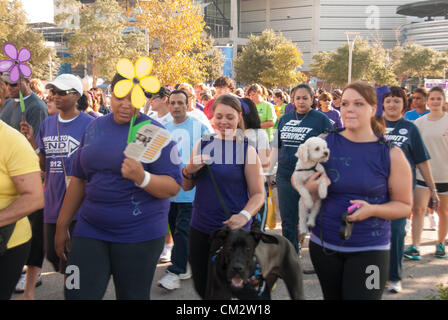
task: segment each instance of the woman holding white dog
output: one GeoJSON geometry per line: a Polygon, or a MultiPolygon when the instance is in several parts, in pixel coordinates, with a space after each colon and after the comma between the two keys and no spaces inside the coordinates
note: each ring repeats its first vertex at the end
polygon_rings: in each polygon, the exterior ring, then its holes
{"type": "Polygon", "coordinates": [[[320,112],[312,109],[313,101],[313,90],[306,84],[301,84],[292,89],[291,95],[291,102],[295,108],[295,112],[286,113],[279,121],[277,129],[272,145],[271,155],[270,172],[274,172],[274,168],[278,161],[277,173],[276,178],[280,211],[282,222],[282,233],[294,246],[297,252],[299,251],[299,242],[298,227],[299,221],[298,208],[299,194],[293,187],[291,183],[291,177],[294,171],[296,165],[297,159],[295,155],[300,145],[305,142],[308,138],[319,135],[326,130],[331,130],[333,126],[327,116],[320,112]]]}
{"type": "Polygon", "coordinates": [[[217,98],[213,105],[213,121],[217,135],[201,139],[195,146],[189,162],[183,170],[183,188],[186,192],[196,186],[196,195],[194,201],[189,236],[190,262],[195,289],[201,298],[205,297],[210,246],[209,237],[212,232],[225,226],[235,229],[242,228],[249,229],[251,219],[260,209],[264,202],[264,183],[261,163],[256,151],[244,137],[244,124],[241,104],[237,97],[230,94],[226,94],[217,98]],[[229,217],[220,202],[223,201],[232,215],[229,217]],[[216,185],[214,185],[212,177],[213,175],[216,185]]]}
{"type": "Polygon", "coordinates": [[[305,184],[312,194],[316,194],[320,179],[330,179],[331,183],[316,220],[316,226],[312,229],[309,246],[311,259],[319,279],[324,299],[381,299],[388,275],[391,228],[390,220],[401,218],[410,214],[412,199],[412,174],[409,164],[400,148],[391,145],[382,137],[385,133],[384,120],[376,115],[377,105],[375,89],[367,83],[355,82],[345,88],[342,95],[341,114],[346,129],[337,133],[330,133],[326,139],[330,152],[330,160],[324,164],[326,174],[319,177],[317,173],[305,184]],[[347,217],[347,221],[354,224],[351,237],[344,241],[340,235],[343,215],[349,206],[359,202],[360,208],[347,217]]]}

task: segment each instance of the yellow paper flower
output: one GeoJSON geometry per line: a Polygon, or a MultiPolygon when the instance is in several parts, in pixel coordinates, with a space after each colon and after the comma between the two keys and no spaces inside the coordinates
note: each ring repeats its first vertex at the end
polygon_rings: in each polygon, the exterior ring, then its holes
{"type": "Polygon", "coordinates": [[[160,82],[155,76],[147,76],[152,70],[153,63],[151,59],[147,57],[141,57],[135,62],[135,67],[129,59],[123,59],[119,60],[116,66],[117,72],[126,79],[117,82],[114,88],[114,95],[119,98],[122,98],[126,96],[131,92],[131,103],[135,108],[139,109],[145,105],[145,97],[143,89],[152,93],[158,92],[160,88],[160,82]]]}

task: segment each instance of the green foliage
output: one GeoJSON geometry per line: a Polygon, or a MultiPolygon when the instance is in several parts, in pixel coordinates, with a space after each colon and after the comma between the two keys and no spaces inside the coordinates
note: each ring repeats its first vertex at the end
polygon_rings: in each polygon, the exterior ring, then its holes
{"type": "Polygon", "coordinates": [[[438,77],[442,76],[443,68],[440,67],[443,62],[441,53],[434,49],[415,44],[409,44],[400,50],[396,49],[396,55],[399,59],[395,65],[395,73],[399,76],[405,76],[418,78],[421,85],[423,78],[438,77]]]}
{"type": "Polygon", "coordinates": [[[235,80],[246,83],[260,83],[267,87],[285,87],[296,84],[304,79],[303,74],[297,70],[303,64],[302,53],[295,45],[280,34],[276,34],[271,30],[264,30],[261,36],[250,36],[248,44],[243,48],[242,52],[237,58],[234,65],[236,75],[235,80]]]}
{"type": "MultiPolygon", "coordinates": [[[[24,10],[20,1],[16,0],[0,0],[0,46],[3,47],[3,44],[9,42],[14,44],[19,50],[24,47],[28,48],[31,53],[31,60],[27,63],[32,69],[32,77],[45,80],[50,79],[49,71],[50,69],[50,61],[52,61],[52,66],[53,76],[57,71],[57,60],[55,50],[44,45],[45,41],[42,34],[35,32],[27,24],[26,16],[24,10]]],[[[3,49],[0,52],[0,60],[8,58],[3,54],[3,49]]]]}
{"type": "MultiPolygon", "coordinates": [[[[98,0],[81,8],[79,1],[69,0],[62,0],[58,2],[67,8],[79,8],[80,15],[79,24],[79,28],[67,28],[65,33],[69,33],[68,42],[68,52],[71,56],[63,60],[70,63],[75,67],[80,64],[90,64],[92,69],[93,86],[96,86],[96,82],[99,77],[107,79],[111,79],[115,72],[115,66],[118,60],[125,57],[134,60],[138,57],[145,54],[145,34],[137,29],[126,30],[131,32],[124,32],[127,24],[124,18],[123,12],[116,0],[98,0]]],[[[57,16],[56,20],[61,23],[71,18],[65,13],[57,16]]]]}

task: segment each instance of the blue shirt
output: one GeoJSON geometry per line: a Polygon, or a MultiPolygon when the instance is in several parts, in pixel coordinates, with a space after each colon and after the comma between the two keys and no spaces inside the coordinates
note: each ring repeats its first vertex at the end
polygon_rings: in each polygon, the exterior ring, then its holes
{"type": "Polygon", "coordinates": [[[411,121],[414,121],[426,114],[430,112],[430,110],[428,110],[423,113],[421,113],[417,112],[417,109],[416,109],[409,111],[404,114],[404,118],[411,121]]]}
{"type": "Polygon", "coordinates": [[[397,121],[390,121],[386,120],[386,130],[387,134],[385,137],[396,144],[401,148],[409,162],[413,173],[413,187],[416,183],[416,165],[430,159],[430,156],[425,146],[419,130],[418,129],[415,124],[403,118],[397,121]]]}
{"type": "Polygon", "coordinates": [[[311,110],[306,114],[299,114],[296,112],[292,112],[284,114],[279,121],[278,128],[273,140],[272,147],[279,149],[278,154],[278,169],[276,173],[290,177],[294,170],[298,158],[295,155],[299,146],[309,138],[314,136],[318,136],[327,129],[332,131],[333,127],[328,117],[322,113],[315,110],[311,110]]]}
{"type": "MultiPolygon", "coordinates": [[[[36,142],[39,148],[45,157],[45,189],[44,194],[45,198],[44,215],[44,223],[56,223],[64,198],[66,192],[65,175],[71,176],[71,168],[74,156],[80,145],[85,129],[95,119],[92,117],[82,112],[76,118],[68,122],[62,122],[58,119],[59,115],[54,115],[47,118],[42,122],[36,138],[36,142]],[[59,135],[58,132],[58,120],[59,122],[59,135]]],[[[76,220],[77,216],[73,219],[76,220]]]]}
{"type": "Polygon", "coordinates": [[[327,112],[325,112],[320,109],[316,110],[326,115],[330,120],[330,121],[335,129],[338,129],[343,128],[340,112],[334,109],[332,109],[327,112]]]}
{"type": "MultiPolygon", "coordinates": [[[[117,124],[113,119],[113,114],[108,114],[93,121],[86,129],[81,146],[76,154],[72,169],[72,175],[85,181],[85,196],[79,211],[79,218],[74,231],[74,236],[90,238],[119,243],[131,243],[144,242],[165,236],[167,232],[168,220],[168,214],[170,203],[169,199],[160,199],[153,196],[144,190],[136,186],[133,181],[123,178],[121,171],[129,129],[129,123],[123,124],[117,124]]],[[[162,149],[160,157],[154,162],[148,164],[142,163],[145,170],[153,174],[170,176],[180,185],[182,184],[181,169],[176,144],[172,141],[162,149]]],[[[148,120],[148,116],[141,114],[136,120],[135,124],[148,120]]],[[[162,127],[160,123],[152,120],[152,124],[162,127]]]]}
{"type": "Polygon", "coordinates": [[[390,242],[390,221],[373,217],[354,223],[352,234],[349,240],[342,240],[339,235],[342,215],[351,204],[350,200],[360,199],[372,204],[382,204],[389,201],[388,186],[388,180],[390,173],[390,148],[386,143],[374,142],[356,143],[347,139],[339,133],[330,133],[326,139],[330,152],[330,160],[323,164],[331,183],[328,189],[327,198],[323,200],[319,214],[316,219],[316,225],[312,230],[311,241],[321,245],[321,236],[327,248],[338,251],[347,251],[388,250],[390,242]]]}
{"type": "MultiPolygon", "coordinates": [[[[185,121],[179,124],[176,124],[172,121],[165,124],[165,128],[170,131],[172,140],[177,144],[177,148],[179,152],[179,157],[181,161],[181,167],[184,168],[189,161],[195,143],[203,136],[210,133],[206,126],[196,118],[188,117],[185,121]]],[[[195,194],[195,187],[191,190],[185,192],[182,188],[178,194],[170,199],[171,202],[182,203],[189,203],[193,202],[195,194]]]]}

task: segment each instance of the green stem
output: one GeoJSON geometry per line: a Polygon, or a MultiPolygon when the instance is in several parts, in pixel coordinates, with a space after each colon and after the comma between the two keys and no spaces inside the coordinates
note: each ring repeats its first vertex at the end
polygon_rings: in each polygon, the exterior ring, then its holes
{"type": "Polygon", "coordinates": [[[132,131],[136,118],[137,115],[135,111],[134,114],[132,118],[130,123],[130,127],[129,129],[127,142],[128,144],[132,142],[132,131]]]}

